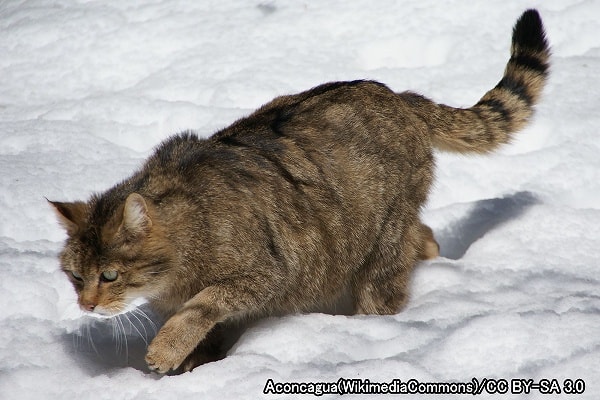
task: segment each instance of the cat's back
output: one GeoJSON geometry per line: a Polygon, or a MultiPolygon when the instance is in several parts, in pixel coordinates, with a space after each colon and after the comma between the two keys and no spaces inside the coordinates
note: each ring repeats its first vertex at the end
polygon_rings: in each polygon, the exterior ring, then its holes
{"type": "Polygon", "coordinates": [[[180,191],[221,197],[234,195],[240,198],[253,195],[282,197],[289,196],[326,196],[351,200],[360,197],[367,197],[374,203],[401,187],[407,186],[406,178],[415,176],[414,165],[421,165],[426,178],[419,176],[417,180],[428,180],[432,162],[430,136],[426,133],[427,126],[412,113],[406,99],[379,82],[365,81],[327,83],[298,94],[278,97],[252,113],[206,139],[200,138],[192,132],[185,132],[169,138],[158,147],[141,172],[149,176],[146,194],[180,191]]]}
{"type": "Polygon", "coordinates": [[[344,82],[332,82],[320,85],[298,94],[281,96],[264,105],[247,117],[239,120],[228,128],[215,134],[214,138],[220,140],[226,137],[243,135],[258,129],[262,131],[266,128],[278,136],[288,136],[300,141],[304,140],[303,144],[310,145],[309,140],[318,145],[325,141],[331,141],[330,146],[338,145],[343,146],[348,144],[358,137],[363,140],[362,136],[367,130],[369,139],[379,140],[384,138],[393,145],[403,141],[415,130],[426,130],[427,126],[413,111],[414,105],[409,98],[394,92],[385,85],[375,81],[357,80],[344,82]]]}

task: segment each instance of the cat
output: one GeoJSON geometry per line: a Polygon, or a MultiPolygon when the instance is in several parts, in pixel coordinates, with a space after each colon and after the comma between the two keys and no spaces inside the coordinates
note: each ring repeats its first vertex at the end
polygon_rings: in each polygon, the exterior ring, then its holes
{"type": "Polygon", "coordinates": [[[409,279],[416,262],[438,256],[439,247],[430,228],[420,222],[420,210],[427,197],[433,178],[433,148],[462,153],[489,153],[505,143],[529,121],[548,75],[550,53],[540,15],[534,10],[526,10],[513,28],[511,55],[501,81],[471,108],[460,109],[438,104],[414,92],[395,93],[386,86],[374,81],[331,82],[295,95],[281,96],[205,140],[188,131],[165,140],[133,176],[85,202],[50,202],[68,236],[60,257],[61,267],[77,291],[79,306],[87,312],[110,316],[122,312],[133,298],[145,297],[153,309],[167,320],[147,348],[146,363],[156,372],[189,371],[202,363],[219,359],[224,332],[237,321],[306,311],[336,302],[344,290],[350,293],[355,314],[395,314],[408,302],[409,279]]]}

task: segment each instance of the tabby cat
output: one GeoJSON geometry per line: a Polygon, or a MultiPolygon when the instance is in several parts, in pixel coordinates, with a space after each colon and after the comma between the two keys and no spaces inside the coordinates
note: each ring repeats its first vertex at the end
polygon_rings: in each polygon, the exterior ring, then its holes
{"type": "Polygon", "coordinates": [[[430,228],[420,222],[420,210],[431,186],[434,163],[433,148],[463,153],[487,153],[510,141],[512,134],[525,126],[542,91],[548,71],[550,53],[540,17],[536,10],[527,10],[518,20],[513,31],[511,54],[502,79],[471,108],[460,109],[438,104],[412,92],[395,93],[379,82],[361,81],[328,83],[299,94],[279,97],[205,140],[187,131],[163,142],[137,173],[103,193],[92,196],[87,202],[51,202],[68,237],[60,258],[61,266],[77,292],[80,307],[90,313],[117,315],[135,298],[144,297],[166,321],[147,349],[147,366],[160,373],[185,370],[220,357],[223,332],[236,321],[312,310],[336,302],[342,292],[350,292],[355,314],[395,314],[407,303],[411,271],[418,261],[438,256],[438,247],[430,228]]]}

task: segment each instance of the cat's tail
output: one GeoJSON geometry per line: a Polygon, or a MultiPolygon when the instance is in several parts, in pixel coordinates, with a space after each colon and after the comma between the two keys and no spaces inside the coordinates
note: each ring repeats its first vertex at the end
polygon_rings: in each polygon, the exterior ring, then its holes
{"type": "Polygon", "coordinates": [[[462,109],[430,103],[431,111],[425,119],[432,130],[432,142],[438,149],[464,153],[470,152],[483,153],[491,152],[501,145],[510,142],[512,135],[526,125],[533,112],[533,105],[537,103],[548,75],[550,52],[541,19],[537,11],[532,9],[524,12],[517,21],[513,29],[511,56],[507,64],[503,77],[497,85],[489,91],[472,108],[462,109]]]}

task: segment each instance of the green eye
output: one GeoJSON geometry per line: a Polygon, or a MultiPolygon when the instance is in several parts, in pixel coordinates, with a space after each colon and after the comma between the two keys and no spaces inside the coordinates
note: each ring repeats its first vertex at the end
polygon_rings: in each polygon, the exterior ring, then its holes
{"type": "Polygon", "coordinates": [[[79,281],[82,281],[83,280],[81,275],[77,272],[75,271],[71,271],[71,274],[73,278],[79,281]]]}
{"type": "Polygon", "coordinates": [[[111,282],[112,281],[116,280],[118,276],[118,272],[114,270],[106,270],[108,271],[104,271],[101,276],[103,280],[111,282]]]}

